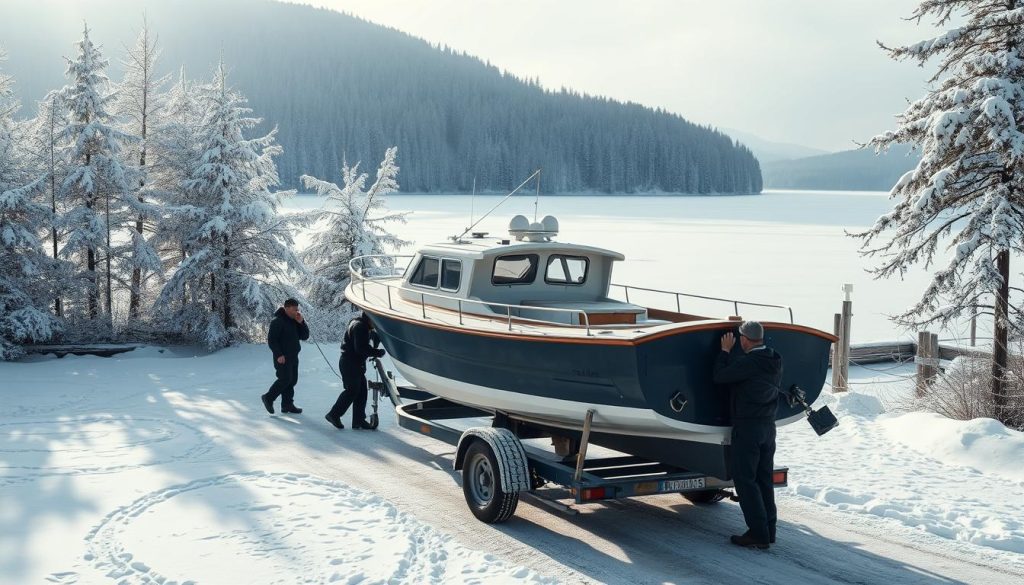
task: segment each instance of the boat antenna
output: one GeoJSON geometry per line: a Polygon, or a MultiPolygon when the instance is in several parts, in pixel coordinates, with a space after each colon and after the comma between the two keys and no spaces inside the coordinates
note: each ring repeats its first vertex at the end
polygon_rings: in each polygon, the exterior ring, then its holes
{"type": "Polygon", "coordinates": [[[537,177],[536,186],[535,207],[534,222],[537,222],[538,209],[540,188],[541,172],[542,169],[538,169],[536,173],[537,177]]]}
{"type": "Polygon", "coordinates": [[[474,208],[475,197],[476,189],[476,177],[474,176],[472,188],[471,203],[471,208],[470,223],[473,224],[474,208]]]}
{"type": "Polygon", "coordinates": [[[474,227],[482,221],[524,186],[530,182],[536,175],[537,177],[542,170],[538,169],[527,178],[482,216],[463,231],[460,235],[451,237],[452,241],[457,242],[461,240],[463,236],[470,232],[474,227]]]}

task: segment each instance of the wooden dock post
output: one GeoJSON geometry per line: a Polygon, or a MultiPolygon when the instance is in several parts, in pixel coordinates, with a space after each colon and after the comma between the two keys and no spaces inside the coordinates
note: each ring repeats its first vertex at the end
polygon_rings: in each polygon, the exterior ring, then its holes
{"type": "Polygon", "coordinates": [[[853,290],[853,284],[844,284],[842,289],[845,294],[845,298],[842,305],[842,313],[836,315],[835,326],[836,334],[839,339],[835,345],[832,368],[833,368],[833,392],[844,392],[848,390],[848,374],[850,351],[850,339],[852,315],[852,305],[851,294],[853,290]]]}
{"type": "Polygon", "coordinates": [[[916,397],[921,397],[925,395],[930,385],[938,373],[939,359],[939,350],[938,335],[925,331],[919,332],[917,354],[914,360],[917,366],[916,385],[916,397]]]}
{"type": "MultiPolygon", "coordinates": [[[[839,366],[842,360],[841,343],[838,341],[832,345],[832,359],[831,363],[832,371],[832,378],[831,385],[834,390],[841,385],[839,382],[841,374],[839,366]]],[[[841,313],[834,313],[834,325],[833,332],[836,337],[840,339],[842,328],[841,322],[842,317],[841,313]]]]}

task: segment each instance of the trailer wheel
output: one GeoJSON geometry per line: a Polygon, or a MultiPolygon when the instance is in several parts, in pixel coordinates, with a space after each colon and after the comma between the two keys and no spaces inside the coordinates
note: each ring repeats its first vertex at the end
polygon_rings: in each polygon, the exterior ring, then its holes
{"type": "Polygon", "coordinates": [[[728,494],[723,490],[707,490],[688,492],[683,492],[682,494],[684,498],[695,504],[713,504],[718,502],[725,498],[728,494]]]}
{"type": "Polygon", "coordinates": [[[462,471],[463,489],[466,502],[476,518],[486,523],[500,523],[509,519],[515,512],[519,499],[519,492],[505,492],[501,485],[500,469],[495,454],[489,445],[484,440],[477,440],[467,449],[462,471]]]}

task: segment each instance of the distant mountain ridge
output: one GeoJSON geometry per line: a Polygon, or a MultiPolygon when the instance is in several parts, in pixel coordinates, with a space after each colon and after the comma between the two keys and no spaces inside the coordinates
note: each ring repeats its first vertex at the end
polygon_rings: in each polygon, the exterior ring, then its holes
{"type": "Polygon", "coordinates": [[[284,185],[296,186],[301,173],[339,182],[342,161],[362,161],[364,170],[371,171],[388,146],[397,145],[402,190],[412,192],[469,192],[475,181],[478,191],[506,191],[543,166],[541,188],[546,192],[612,192],[757,193],[762,187],[760,165],[750,150],[712,128],[699,126],[669,112],[563,90],[547,91],[534,82],[518,79],[474,57],[432,46],[420,39],[334,11],[265,0],[143,0],[129,4],[107,0],[39,0],[33,3],[0,0],[0,41],[10,56],[3,69],[17,78],[15,89],[27,106],[65,83],[63,55],[71,54],[85,18],[112,65],[109,75],[115,82],[121,77],[118,61],[137,35],[144,12],[164,51],[161,67],[170,74],[183,65],[189,77],[205,80],[222,54],[230,71],[229,82],[243,92],[267,128],[277,125],[284,154],[276,159],[284,185]]]}
{"type": "Polygon", "coordinates": [[[782,160],[788,160],[830,154],[829,151],[796,144],[767,140],[753,134],[732,128],[720,128],[720,130],[743,144],[750,149],[762,164],[782,160]]]}
{"type": "Polygon", "coordinates": [[[917,151],[912,152],[909,146],[897,146],[885,153],[876,155],[871,148],[846,151],[830,154],[797,159],[766,162],[762,161],[762,170],[765,188],[780,189],[855,190],[889,191],[902,175],[915,167],[920,157],[917,151]]]}

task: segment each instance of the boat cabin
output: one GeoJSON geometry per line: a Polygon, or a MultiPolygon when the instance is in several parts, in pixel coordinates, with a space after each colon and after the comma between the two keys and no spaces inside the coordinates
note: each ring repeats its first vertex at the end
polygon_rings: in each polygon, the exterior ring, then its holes
{"type": "Polygon", "coordinates": [[[462,312],[580,326],[649,325],[664,323],[648,321],[647,308],[609,298],[613,262],[624,260],[623,254],[601,248],[551,241],[558,224],[552,217],[545,218],[545,223],[523,224],[523,216],[516,216],[510,227],[511,239],[495,239],[478,232],[467,238],[454,238],[448,242],[425,246],[416,253],[405,272],[399,294],[405,300],[462,312]]]}

